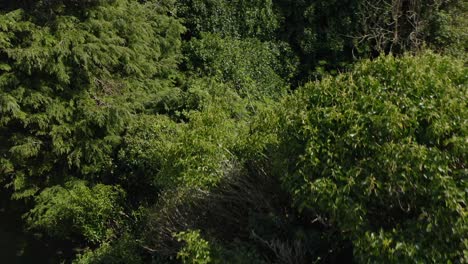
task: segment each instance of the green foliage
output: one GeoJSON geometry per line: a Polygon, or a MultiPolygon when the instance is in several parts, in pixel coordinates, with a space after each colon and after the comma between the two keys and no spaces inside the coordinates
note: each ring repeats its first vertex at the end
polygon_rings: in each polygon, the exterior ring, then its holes
{"type": "Polygon", "coordinates": [[[183,242],[184,244],[177,254],[177,259],[181,260],[184,263],[198,264],[221,263],[239,264],[246,263],[268,263],[263,261],[263,257],[253,250],[244,244],[238,244],[234,243],[226,247],[223,247],[216,243],[210,242],[203,238],[200,233],[200,230],[189,230],[177,233],[175,236],[178,242],[183,242]]]}
{"type": "Polygon", "coordinates": [[[172,184],[176,181],[172,178],[163,178],[159,176],[161,170],[170,165],[173,160],[168,160],[168,155],[176,146],[178,137],[181,133],[181,126],[164,115],[139,115],[138,119],[134,119],[127,127],[127,133],[123,138],[121,147],[116,160],[117,166],[117,170],[119,171],[118,180],[131,196],[134,201],[154,201],[161,188],[166,184],[172,184]]]}
{"type": "Polygon", "coordinates": [[[465,1],[451,1],[448,7],[434,14],[434,18],[428,26],[429,30],[428,36],[430,47],[436,50],[462,58],[466,59],[466,52],[468,49],[468,34],[466,34],[468,27],[468,19],[466,15],[468,12],[468,3],[465,1]]]}
{"type": "Polygon", "coordinates": [[[229,83],[241,96],[253,99],[260,99],[264,97],[277,98],[284,94],[287,82],[295,74],[296,61],[293,59],[287,59],[282,57],[292,53],[287,46],[276,45],[272,43],[263,43],[256,39],[248,39],[238,40],[230,37],[222,38],[218,35],[212,34],[202,34],[200,39],[193,39],[186,44],[185,49],[188,70],[199,76],[206,76],[213,77],[223,83],[229,83]]]}
{"type": "Polygon", "coordinates": [[[149,101],[158,99],[158,93],[171,86],[180,55],[180,35],[183,29],[177,20],[164,14],[166,9],[151,1],[143,3],[129,0],[117,0],[87,8],[86,12],[70,15],[67,8],[57,10],[44,21],[38,21],[41,9],[28,12],[20,9],[0,14],[0,88],[0,120],[2,168],[2,178],[8,177],[9,185],[16,190],[15,197],[31,196],[38,189],[51,184],[63,182],[64,175],[91,178],[114,174],[114,154],[128,121],[138,112],[144,111],[149,101]]]}
{"type": "Polygon", "coordinates": [[[56,12],[71,11],[73,12],[85,10],[85,9],[114,2],[116,0],[33,0],[29,1],[4,1],[0,2],[0,10],[10,11],[17,9],[23,9],[34,13],[40,18],[46,18],[45,13],[49,13],[49,15],[56,12]]]}
{"type": "Polygon", "coordinates": [[[244,264],[242,263],[261,264],[265,264],[270,262],[265,260],[263,256],[258,253],[255,248],[252,247],[244,242],[239,242],[237,243],[233,243],[223,247],[224,246],[215,245],[216,247],[213,255],[215,255],[214,262],[215,263],[244,264]]]}
{"type": "Polygon", "coordinates": [[[123,237],[113,243],[105,243],[101,245],[98,249],[92,251],[90,250],[84,253],[77,256],[73,263],[80,264],[117,264],[140,263],[144,263],[144,262],[141,256],[141,249],[136,241],[131,239],[128,237],[123,237]]]}
{"type": "Polygon", "coordinates": [[[163,193],[159,199],[157,205],[150,209],[143,238],[144,244],[163,260],[175,255],[180,249],[179,245],[173,238],[172,234],[182,232],[186,229],[203,231],[204,237],[210,243],[212,263],[274,263],[280,261],[286,263],[308,263],[320,256],[326,257],[328,253],[327,244],[320,237],[313,226],[303,228],[304,223],[296,217],[287,193],[281,190],[277,180],[269,175],[270,164],[263,164],[262,158],[258,156],[249,161],[231,162],[219,184],[208,189],[188,186],[163,193]]]}
{"type": "Polygon", "coordinates": [[[1,207],[23,214],[30,232],[40,233],[49,252],[65,252],[38,262],[113,263],[340,263],[352,261],[370,263],[467,263],[468,231],[466,166],[467,154],[467,79],[466,60],[467,4],[462,0],[407,1],[403,0],[315,0],[311,1],[269,0],[25,0],[0,2],[0,195],[12,198],[1,201],[1,207]],[[65,240],[64,248],[52,249],[54,239],[65,240]],[[451,58],[423,51],[428,47],[451,58]],[[312,78],[320,79],[297,88],[312,78]],[[377,58],[356,63],[361,58],[377,58]]]}
{"type": "Polygon", "coordinates": [[[341,59],[340,56],[346,56],[345,49],[349,49],[351,44],[349,36],[355,32],[357,27],[355,15],[358,10],[356,4],[358,1],[349,0],[343,1],[325,1],[321,0],[315,1],[300,1],[280,0],[275,2],[279,7],[285,23],[282,28],[280,37],[291,43],[294,47],[298,48],[297,52],[301,55],[301,60],[327,60],[331,62],[341,59]]]}
{"type": "Polygon", "coordinates": [[[429,53],[417,57],[407,56],[397,59],[392,56],[381,57],[372,62],[365,61],[355,66],[352,72],[308,84],[299,90],[283,104],[284,109],[280,119],[280,148],[275,150],[276,158],[274,164],[285,188],[289,191],[299,209],[313,215],[345,239],[352,240],[356,261],[369,263],[378,262],[392,263],[411,262],[423,263],[460,262],[466,260],[467,228],[466,191],[467,185],[465,164],[467,153],[467,71],[462,61],[429,53]]]}
{"type": "Polygon", "coordinates": [[[192,231],[181,232],[175,235],[179,242],[183,241],[187,244],[177,253],[177,258],[181,260],[185,264],[206,264],[211,263],[212,260],[210,250],[210,246],[209,242],[203,239],[200,234],[200,230],[190,230],[192,231]]]}
{"type": "Polygon", "coordinates": [[[50,234],[55,236],[69,239],[75,236],[82,236],[88,241],[94,243],[100,243],[115,238],[119,228],[122,223],[122,212],[123,208],[120,206],[124,197],[124,193],[120,188],[113,186],[98,184],[90,188],[84,181],[75,181],[71,182],[67,182],[64,187],[59,186],[55,186],[45,189],[35,197],[36,206],[26,215],[27,224],[33,229],[43,230],[50,234]]]}
{"type": "Polygon", "coordinates": [[[264,137],[253,139],[248,136],[250,128],[255,126],[255,121],[251,120],[252,112],[261,108],[265,104],[241,98],[230,86],[221,84],[212,79],[192,79],[187,85],[187,91],[183,93],[183,101],[197,110],[185,111],[182,115],[185,122],[178,123],[165,116],[142,116],[128,127],[128,135],[124,139],[124,143],[119,155],[124,166],[120,171],[128,171],[128,175],[148,186],[158,186],[163,189],[172,188],[176,186],[197,187],[207,187],[216,185],[222,178],[231,161],[245,158],[261,151],[263,146],[270,138],[264,137]]]}
{"type": "Polygon", "coordinates": [[[218,34],[224,37],[253,37],[266,40],[270,40],[274,32],[279,26],[279,21],[273,6],[272,0],[236,0],[232,1],[224,0],[177,0],[178,16],[184,18],[184,24],[188,29],[191,36],[199,36],[203,32],[209,32],[218,34]]]}
{"type": "Polygon", "coordinates": [[[277,0],[275,4],[281,15],[283,23],[280,28],[278,38],[289,43],[301,59],[301,72],[299,78],[305,82],[311,74],[321,76],[322,69],[333,72],[358,58],[374,57],[380,54],[402,54],[406,52],[418,52],[425,46],[440,50],[447,50],[462,57],[466,50],[465,40],[467,31],[466,14],[466,1],[452,0],[410,1],[398,0],[384,0],[380,1],[362,0],[319,0],[311,1],[277,0]]]}

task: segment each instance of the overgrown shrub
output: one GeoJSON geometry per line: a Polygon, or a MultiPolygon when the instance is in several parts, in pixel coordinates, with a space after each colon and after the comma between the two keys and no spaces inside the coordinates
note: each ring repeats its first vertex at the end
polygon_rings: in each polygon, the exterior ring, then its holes
{"type": "Polygon", "coordinates": [[[284,102],[279,124],[280,149],[274,149],[276,158],[274,163],[284,186],[293,197],[296,207],[312,215],[340,236],[351,241],[357,262],[370,263],[376,262],[395,263],[407,262],[430,263],[450,262],[459,263],[466,261],[467,233],[467,186],[466,171],[468,126],[467,121],[468,111],[467,104],[468,72],[462,61],[429,53],[418,56],[405,56],[401,58],[390,56],[381,57],[374,61],[364,61],[355,66],[351,72],[307,84],[284,102]]]}
{"type": "Polygon", "coordinates": [[[30,228],[43,231],[54,236],[66,239],[72,239],[80,236],[89,242],[97,244],[108,241],[116,237],[123,223],[122,219],[123,211],[122,204],[124,197],[123,191],[119,187],[99,184],[89,188],[84,181],[74,181],[66,183],[64,187],[58,186],[54,186],[46,189],[37,196],[35,198],[36,205],[25,217],[30,228]]]}

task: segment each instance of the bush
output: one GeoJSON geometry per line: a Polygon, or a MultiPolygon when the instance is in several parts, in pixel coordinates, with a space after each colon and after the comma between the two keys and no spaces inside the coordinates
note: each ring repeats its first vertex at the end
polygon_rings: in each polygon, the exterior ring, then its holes
{"type": "Polygon", "coordinates": [[[175,235],[179,242],[185,241],[186,245],[177,253],[177,258],[181,260],[185,264],[205,264],[212,263],[211,255],[210,251],[211,251],[209,242],[202,238],[199,230],[191,230],[184,232],[180,232],[175,235]]]}
{"type": "Polygon", "coordinates": [[[123,208],[120,205],[124,196],[123,191],[117,187],[98,184],[90,188],[82,181],[67,182],[64,187],[56,186],[48,188],[41,192],[35,199],[36,205],[25,217],[30,228],[44,231],[54,236],[66,239],[72,239],[80,236],[92,243],[101,243],[107,241],[116,236],[122,221],[123,208]]]}
{"type": "Polygon", "coordinates": [[[333,239],[349,239],[353,245],[355,257],[358,262],[372,263],[377,262],[389,263],[414,262],[422,263],[461,262],[466,261],[468,214],[466,204],[466,189],[467,131],[467,80],[468,72],[462,61],[429,53],[417,57],[407,56],[400,58],[388,56],[360,63],[350,72],[308,84],[284,102],[279,124],[280,148],[274,149],[276,158],[273,163],[284,186],[292,196],[298,209],[316,218],[330,228],[325,231],[335,235],[333,239]]]}

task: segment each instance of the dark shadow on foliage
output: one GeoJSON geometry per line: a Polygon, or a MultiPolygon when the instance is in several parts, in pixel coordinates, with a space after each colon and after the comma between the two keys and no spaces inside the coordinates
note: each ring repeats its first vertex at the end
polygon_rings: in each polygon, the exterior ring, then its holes
{"type": "Polygon", "coordinates": [[[292,207],[289,195],[282,190],[279,182],[266,171],[266,164],[250,162],[243,167],[237,163],[227,172],[223,181],[216,187],[211,190],[191,189],[175,190],[165,193],[150,214],[144,239],[147,249],[160,258],[169,259],[174,258],[183,245],[174,238],[174,234],[184,231],[198,229],[211,241],[225,249],[232,249],[233,245],[239,242],[254,248],[257,254],[263,257],[262,262],[271,263],[310,263],[315,260],[324,263],[345,263],[352,259],[352,250],[346,242],[339,245],[327,241],[328,237],[324,232],[328,227],[313,218],[305,213],[300,214],[292,207]]]}

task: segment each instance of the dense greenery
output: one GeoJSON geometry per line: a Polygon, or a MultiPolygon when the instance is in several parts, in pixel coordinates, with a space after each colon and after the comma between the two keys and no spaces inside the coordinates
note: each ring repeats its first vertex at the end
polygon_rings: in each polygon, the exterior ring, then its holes
{"type": "Polygon", "coordinates": [[[461,0],[406,1],[402,0],[291,1],[287,0],[40,0],[36,1],[0,1],[0,198],[0,218],[21,216],[1,223],[21,222],[28,241],[22,241],[16,261],[37,240],[55,247],[49,256],[40,255],[40,262],[95,263],[468,263],[467,167],[468,136],[467,3],[461,0]]]}
{"type": "Polygon", "coordinates": [[[405,57],[398,59],[391,57],[382,57],[373,62],[361,62],[350,73],[309,84],[296,92],[286,103],[286,111],[279,121],[281,142],[278,158],[273,164],[281,165],[278,172],[299,211],[308,210],[342,237],[352,241],[356,260],[360,262],[404,262],[439,263],[448,260],[461,262],[466,261],[467,233],[468,221],[466,203],[467,188],[465,161],[467,157],[467,123],[468,109],[466,104],[467,72],[462,63],[430,54],[425,54],[419,57],[405,57]]]}

